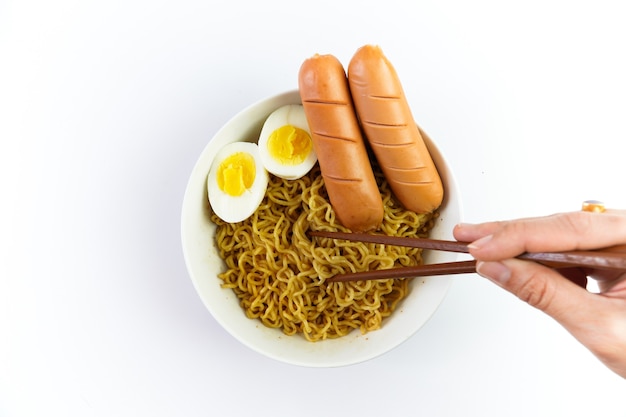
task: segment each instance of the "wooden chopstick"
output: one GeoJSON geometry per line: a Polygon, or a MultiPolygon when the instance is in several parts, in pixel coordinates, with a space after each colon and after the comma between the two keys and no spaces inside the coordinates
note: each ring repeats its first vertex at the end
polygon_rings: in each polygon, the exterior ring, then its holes
{"type": "Polygon", "coordinates": [[[463,242],[430,239],[424,238],[403,237],[375,234],[320,231],[308,231],[309,236],[323,237],[335,239],[371,243],[376,243],[389,245],[446,251],[448,252],[469,253],[468,244],[463,242]]]}
{"type": "Polygon", "coordinates": [[[446,275],[472,273],[476,272],[476,260],[465,261],[411,266],[379,270],[373,270],[360,272],[342,273],[326,279],[326,282],[344,282],[353,281],[376,280],[402,278],[410,278],[428,276],[446,275]]]}
{"type": "MultiPolygon", "coordinates": [[[[614,270],[626,272],[626,244],[603,249],[584,251],[549,252],[524,253],[517,258],[531,260],[554,268],[577,267],[596,269],[614,270]]],[[[410,247],[461,253],[469,253],[468,244],[463,242],[439,240],[422,238],[400,237],[373,234],[320,231],[308,231],[309,235],[334,239],[410,247]]],[[[458,262],[395,268],[336,275],[328,279],[327,282],[397,278],[401,277],[458,274],[475,272],[475,262],[470,260],[465,262],[458,262]]]]}

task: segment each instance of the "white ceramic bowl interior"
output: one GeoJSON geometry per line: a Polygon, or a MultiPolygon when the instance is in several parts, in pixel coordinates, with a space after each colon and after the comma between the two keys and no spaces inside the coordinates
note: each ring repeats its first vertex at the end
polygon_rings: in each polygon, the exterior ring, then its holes
{"type": "MultiPolygon", "coordinates": [[[[216,152],[226,144],[235,141],[256,141],[264,121],[271,112],[284,104],[300,104],[299,92],[295,90],[271,97],[247,107],[225,124],[208,143],[195,165],[189,179],[184,198],[182,209],[181,230],[182,244],[186,265],[192,281],[202,301],[213,316],[232,336],[253,350],[268,357],[290,364],[313,367],[334,367],[354,364],[371,359],[391,350],[415,334],[429,319],[443,300],[451,282],[451,276],[412,279],[411,292],[394,314],[385,320],[382,329],[363,335],[357,330],[344,337],[312,343],[299,336],[286,336],[279,330],[265,327],[260,321],[248,319],[239,305],[237,297],[232,290],[221,288],[217,274],[224,269],[224,264],[216,249],[214,241],[215,225],[209,220],[210,208],[207,197],[206,180],[212,159],[216,152]]],[[[453,174],[436,146],[425,133],[425,139],[444,183],[445,196],[436,225],[429,236],[436,239],[452,239],[452,227],[461,220],[461,202],[453,174]]],[[[449,262],[459,260],[459,254],[429,251],[425,255],[425,263],[449,262]]]]}

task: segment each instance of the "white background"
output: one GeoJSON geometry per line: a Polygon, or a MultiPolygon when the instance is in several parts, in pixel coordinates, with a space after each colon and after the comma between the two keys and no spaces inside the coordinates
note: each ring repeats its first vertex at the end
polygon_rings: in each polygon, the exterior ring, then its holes
{"type": "Polygon", "coordinates": [[[166,1],[4,0],[0,8],[0,416],[316,416],[320,415],[529,416],[581,415],[626,416],[626,382],[611,372],[553,321],[477,275],[457,276],[446,299],[430,321],[411,339],[384,356],[359,365],[332,369],[309,369],[279,363],[249,350],[224,331],[204,308],[187,275],[180,242],[180,212],[186,182],[197,157],[218,128],[244,106],[275,93],[296,88],[299,64],[313,53],[333,53],[346,64],[359,45],[379,44],[398,70],[417,121],[429,133],[453,167],[462,192],[465,221],[475,222],[579,209],[582,200],[596,198],[613,207],[626,207],[623,148],[626,107],[625,13],[619,1],[430,1],[426,2],[374,1],[166,1]]]}

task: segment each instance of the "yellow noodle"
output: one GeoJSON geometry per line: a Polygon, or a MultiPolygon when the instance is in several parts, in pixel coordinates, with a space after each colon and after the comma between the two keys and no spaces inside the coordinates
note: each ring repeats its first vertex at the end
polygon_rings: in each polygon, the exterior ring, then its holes
{"type": "MultiPolygon", "coordinates": [[[[253,215],[246,221],[234,224],[225,223],[214,215],[210,218],[217,224],[216,242],[220,255],[225,260],[226,270],[219,275],[223,287],[232,289],[239,299],[247,317],[260,320],[266,326],[280,329],[287,335],[301,334],[310,341],[341,337],[358,328],[363,334],[380,328],[384,319],[390,316],[409,292],[408,281],[404,279],[335,283],[325,283],[326,279],[338,273],[351,272],[421,264],[422,260],[419,249],[367,243],[335,241],[324,238],[308,238],[307,230],[349,231],[338,223],[327,196],[317,164],[310,173],[301,179],[290,181],[271,176],[265,199],[253,215]]],[[[385,208],[385,215],[379,232],[390,235],[426,237],[432,225],[435,214],[416,214],[404,210],[393,196],[380,171],[376,167],[375,172],[385,208]]]]}

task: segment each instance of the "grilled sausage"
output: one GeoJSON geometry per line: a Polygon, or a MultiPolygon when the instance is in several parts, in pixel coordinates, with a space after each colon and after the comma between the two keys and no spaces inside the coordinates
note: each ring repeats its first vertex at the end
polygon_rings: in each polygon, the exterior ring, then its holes
{"type": "Polygon", "coordinates": [[[431,212],[441,205],[444,192],[442,182],[435,165],[414,120],[398,76],[394,68],[378,46],[366,45],[356,51],[348,66],[348,79],[352,97],[362,128],[390,186],[394,194],[406,209],[421,213],[431,212]]]}
{"type": "Polygon", "coordinates": [[[321,55],[317,54],[303,62],[299,72],[299,91],[312,136],[314,147],[331,204],[339,221],[344,226],[355,232],[369,231],[378,228],[382,222],[384,212],[381,195],[376,182],[350,94],[349,87],[344,68],[338,59],[332,55],[321,55]]]}

